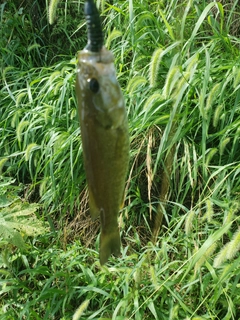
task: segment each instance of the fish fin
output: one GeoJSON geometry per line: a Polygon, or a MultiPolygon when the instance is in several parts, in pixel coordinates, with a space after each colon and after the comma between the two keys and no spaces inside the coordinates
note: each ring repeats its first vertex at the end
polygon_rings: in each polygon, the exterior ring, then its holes
{"type": "Polygon", "coordinates": [[[90,187],[88,187],[89,193],[89,201],[90,213],[93,220],[95,219],[99,216],[100,212],[99,208],[98,208],[94,199],[94,197],[90,187]]]}
{"type": "Polygon", "coordinates": [[[100,258],[100,264],[103,265],[106,263],[110,255],[113,254],[117,256],[121,255],[120,254],[120,234],[118,228],[117,229],[111,232],[106,232],[108,233],[101,232],[100,241],[100,254],[99,252],[100,258]]]}

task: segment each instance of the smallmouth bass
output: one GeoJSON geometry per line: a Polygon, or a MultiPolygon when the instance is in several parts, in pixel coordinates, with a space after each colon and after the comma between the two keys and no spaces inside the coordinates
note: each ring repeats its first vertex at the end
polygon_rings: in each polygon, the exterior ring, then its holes
{"type": "Polygon", "coordinates": [[[123,201],[125,182],[129,160],[129,142],[128,123],[124,100],[119,84],[116,77],[113,54],[103,46],[103,40],[100,22],[99,14],[93,1],[91,0],[85,2],[85,11],[88,27],[88,46],[78,54],[78,65],[76,87],[84,161],[89,194],[89,198],[90,212],[93,219],[100,215],[101,228],[100,243],[100,263],[103,265],[112,253],[116,255],[120,255],[120,237],[118,223],[118,216],[121,205],[123,201]]]}

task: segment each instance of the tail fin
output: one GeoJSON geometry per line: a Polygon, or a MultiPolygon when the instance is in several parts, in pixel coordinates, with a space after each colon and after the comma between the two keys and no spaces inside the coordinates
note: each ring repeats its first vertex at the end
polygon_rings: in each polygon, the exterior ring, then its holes
{"type": "Polygon", "coordinates": [[[106,233],[101,232],[100,241],[100,264],[102,265],[106,263],[110,255],[113,254],[117,256],[120,255],[120,234],[118,229],[114,230],[114,231],[106,233]]]}

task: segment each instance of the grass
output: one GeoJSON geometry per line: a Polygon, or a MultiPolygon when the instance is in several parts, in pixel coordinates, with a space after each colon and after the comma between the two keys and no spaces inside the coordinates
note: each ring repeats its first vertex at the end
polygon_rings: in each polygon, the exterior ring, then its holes
{"type": "MultiPolygon", "coordinates": [[[[10,10],[16,10],[12,26],[1,40],[1,52],[3,57],[0,119],[0,170],[3,181],[12,181],[1,187],[1,196],[8,192],[11,199],[27,199],[29,204],[36,202],[43,208],[33,218],[36,224],[47,220],[51,228],[43,230],[39,236],[24,235],[24,248],[15,247],[8,238],[1,235],[1,286],[0,319],[73,319],[129,319],[238,319],[240,315],[238,303],[240,294],[239,279],[239,226],[240,158],[239,152],[240,134],[240,106],[239,101],[240,71],[239,40],[237,34],[238,5],[236,0],[230,8],[224,3],[182,1],[152,2],[141,0],[116,3],[112,5],[98,0],[102,10],[107,47],[114,52],[118,78],[126,98],[131,140],[131,158],[127,183],[125,205],[120,214],[120,222],[123,246],[121,258],[111,258],[107,266],[101,267],[98,260],[98,222],[89,222],[85,176],[82,163],[82,153],[76,109],[75,86],[76,61],[70,48],[68,54],[52,58],[53,48],[57,48],[56,44],[26,51],[21,44],[26,35],[19,26],[31,26],[31,20],[24,11],[1,4],[1,26],[10,26],[10,10]]],[[[72,38],[65,27],[61,42],[72,38]]],[[[64,15],[57,19],[65,19],[72,4],[65,5],[64,15]]],[[[83,38],[78,40],[76,51],[84,47],[83,38]]],[[[10,218],[3,220],[8,228],[14,222],[10,218]]],[[[82,32],[77,24],[71,28],[82,32]]],[[[21,217],[18,209],[14,219],[21,217]]],[[[6,208],[11,212],[13,203],[6,208]]]]}
{"type": "Polygon", "coordinates": [[[196,214],[191,224],[190,230],[187,235],[184,230],[186,219],[186,215],[172,221],[166,233],[162,236],[161,242],[156,246],[149,244],[139,252],[134,252],[128,247],[124,247],[122,258],[111,260],[108,267],[100,267],[96,250],[84,248],[79,241],[67,245],[65,250],[52,243],[44,243],[41,238],[35,241],[27,253],[8,256],[8,261],[13,269],[5,272],[5,284],[2,291],[3,296],[8,294],[8,304],[5,308],[5,313],[14,318],[43,319],[69,319],[80,304],[89,300],[89,304],[81,319],[139,319],[143,318],[150,319],[183,319],[188,317],[217,318],[222,319],[228,315],[236,316],[239,312],[237,301],[239,294],[238,282],[239,278],[238,266],[239,258],[229,260],[223,264],[213,267],[213,253],[221,248],[221,240],[223,235],[229,236],[231,232],[231,225],[237,222],[237,208],[233,206],[220,213],[224,217],[221,224],[216,220],[212,220],[211,224],[207,225],[204,216],[200,219],[196,214]],[[19,293],[17,306],[14,298],[13,289],[19,293]],[[232,209],[230,221],[226,224],[226,218],[229,214],[232,209]],[[209,229],[212,225],[212,232],[209,237],[209,229]],[[216,225],[218,229],[213,232],[216,225]],[[209,251],[214,246],[215,250],[209,251]],[[217,306],[213,310],[212,305],[217,306]]]}

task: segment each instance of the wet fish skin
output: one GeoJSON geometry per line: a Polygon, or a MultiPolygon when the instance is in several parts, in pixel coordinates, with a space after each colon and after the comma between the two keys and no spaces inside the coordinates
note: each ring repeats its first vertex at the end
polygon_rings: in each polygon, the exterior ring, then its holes
{"type": "Polygon", "coordinates": [[[103,46],[99,52],[92,52],[86,49],[82,50],[78,56],[78,67],[76,87],[80,120],[81,134],[85,168],[89,193],[89,200],[90,210],[92,218],[96,218],[100,215],[101,228],[100,245],[100,263],[103,265],[112,253],[116,255],[120,255],[120,237],[118,223],[118,214],[123,201],[125,182],[129,160],[129,144],[128,123],[124,100],[121,90],[116,77],[112,53],[103,46]]]}

